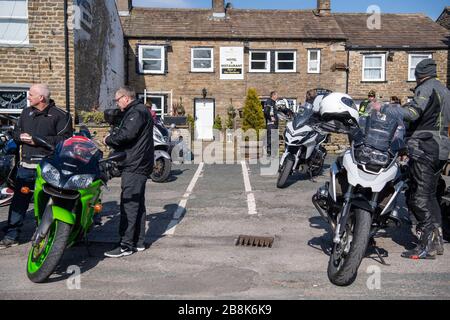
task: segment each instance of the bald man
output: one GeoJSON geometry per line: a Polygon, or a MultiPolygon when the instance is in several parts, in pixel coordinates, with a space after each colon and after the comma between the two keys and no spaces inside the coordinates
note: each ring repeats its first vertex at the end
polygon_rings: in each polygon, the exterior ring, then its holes
{"type": "Polygon", "coordinates": [[[20,191],[22,187],[34,188],[37,164],[41,161],[35,156],[45,156],[51,154],[51,150],[37,146],[33,140],[33,137],[39,136],[54,146],[72,136],[73,132],[71,115],[67,113],[56,106],[54,102],[50,97],[51,93],[47,85],[43,84],[36,84],[31,87],[29,91],[28,100],[30,106],[24,109],[14,129],[13,136],[15,142],[21,146],[21,157],[16,177],[14,195],[9,211],[8,224],[5,230],[5,237],[0,242],[0,250],[15,246],[19,244],[19,236],[21,227],[32,196],[32,194],[25,195],[20,191]]]}

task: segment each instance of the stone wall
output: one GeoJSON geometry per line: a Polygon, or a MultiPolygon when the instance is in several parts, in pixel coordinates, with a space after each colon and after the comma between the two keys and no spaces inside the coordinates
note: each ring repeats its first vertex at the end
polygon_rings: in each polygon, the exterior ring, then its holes
{"type": "Polygon", "coordinates": [[[252,41],[249,49],[285,50],[283,49],[297,50],[297,73],[249,73],[249,53],[244,53],[244,80],[220,80],[220,47],[243,46],[243,42],[235,41],[193,41],[189,40],[181,41],[171,40],[171,49],[167,54],[168,73],[161,75],[142,75],[138,73],[138,45],[164,45],[167,40],[135,40],[131,39],[128,43],[128,55],[127,64],[128,82],[141,94],[146,89],[152,92],[173,92],[173,102],[178,102],[181,97],[187,114],[193,114],[194,98],[202,98],[202,89],[206,88],[208,92],[208,98],[214,98],[216,103],[216,113],[226,118],[226,110],[232,98],[236,109],[243,107],[248,88],[254,87],[260,96],[267,97],[273,89],[279,92],[280,97],[293,98],[300,102],[304,102],[306,91],[312,88],[322,87],[337,91],[345,91],[346,77],[345,71],[333,71],[333,65],[346,63],[347,55],[345,51],[344,43],[328,42],[284,42],[252,41]],[[214,73],[191,73],[191,47],[214,47],[214,73]],[[308,48],[321,49],[321,74],[307,74],[307,52],[308,48]]]}
{"type": "MultiPolygon", "coordinates": [[[[386,60],[386,77],[384,82],[362,82],[363,53],[368,52],[354,51],[350,51],[349,94],[355,99],[366,99],[369,91],[373,89],[377,92],[378,98],[384,101],[389,101],[391,96],[398,96],[404,103],[410,97],[414,95],[410,90],[416,87],[416,81],[408,81],[409,53],[431,53],[434,60],[436,60],[438,68],[438,77],[445,83],[447,80],[447,75],[448,51],[430,51],[423,50],[411,52],[401,51],[394,51],[393,61],[386,60]]],[[[387,52],[378,52],[382,54],[387,52]]]]}
{"type": "MultiPolygon", "coordinates": [[[[58,106],[65,108],[66,93],[65,80],[65,60],[64,37],[64,5],[63,1],[53,0],[34,0],[28,2],[29,44],[15,45],[4,45],[0,46],[0,61],[2,61],[0,76],[0,86],[17,85],[28,87],[35,83],[48,83],[52,92],[52,97],[58,106]]],[[[73,41],[71,40],[70,45],[71,100],[70,104],[73,109],[74,93],[74,59],[73,41]]],[[[70,31],[69,40],[73,38],[73,33],[70,31]]]]}

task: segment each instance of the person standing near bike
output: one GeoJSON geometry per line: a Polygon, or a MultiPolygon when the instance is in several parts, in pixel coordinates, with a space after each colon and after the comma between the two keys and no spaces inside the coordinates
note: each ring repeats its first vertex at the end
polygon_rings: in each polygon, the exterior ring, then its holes
{"type": "Polygon", "coordinates": [[[122,87],[116,92],[115,101],[119,108],[124,114],[120,125],[118,129],[104,139],[104,143],[109,146],[118,151],[122,151],[126,153],[126,158],[120,165],[120,169],[122,173],[121,182],[121,197],[120,210],[121,214],[119,227],[120,243],[117,247],[110,251],[105,253],[105,257],[118,258],[130,255],[136,252],[145,250],[144,240],[145,240],[146,213],[145,202],[145,195],[146,183],[152,172],[154,159],[153,122],[152,118],[147,108],[141,101],[137,100],[135,91],[129,87],[122,87]]]}
{"type": "Polygon", "coordinates": [[[407,197],[409,209],[413,212],[418,222],[416,232],[419,240],[416,248],[403,253],[402,257],[413,259],[434,259],[436,254],[440,255],[444,253],[441,211],[437,198],[437,189],[442,170],[449,157],[450,149],[450,142],[448,133],[450,121],[450,91],[437,79],[437,69],[436,62],[432,59],[425,59],[417,65],[415,75],[417,83],[414,99],[401,108],[397,107],[382,106],[375,103],[374,108],[384,113],[391,112],[400,116],[409,123],[406,134],[410,161],[410,183],[407,197]]]}
{"type": "Polygon", "coordinates": [[[72,120],[70,114],[57,107],[52,99],[50,99],[51,93],[48,86],[44,84],[36,84],[31,87],[29,91],[28,99],[30,107],[24,109],[13,131],[13,138],[17,145],[21,147],[21,151],[20,160],[15,181],[14,194],[9,210],[8,220],[8,224],[5,230],[5,237],[0,242],[0,249],[4,249],[15,246],[19,244],[18,240],[21,228],[32,197],[32,192],[25,194],[21,191],[23,187],[34,188],[36,173],[36,168],[42,157],[51,154],[51,151],[36,144],[32,137],[40,137],[55,147],[59,143],[71,137],[73,133],[72,120]]]}
{"type": "Polygon", "coordinates": [[[264,108],[264,114],[266,122],[267,136],[267,156],[271,156],[272,154],[271,146],[272,131],[278,130],[279,120],[278,116],[276,103],[278,99],[278,92],[274,91],[270,93],[270,98],[266,102],[264,108]]]}

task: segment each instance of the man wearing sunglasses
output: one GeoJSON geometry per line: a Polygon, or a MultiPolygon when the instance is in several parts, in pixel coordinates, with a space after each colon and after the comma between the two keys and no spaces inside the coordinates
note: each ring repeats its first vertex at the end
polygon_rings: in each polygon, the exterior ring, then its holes
{"type": "Polygon", "coordinates": [[[154,155],[153,128],[153,121],[145,105],[136,99],[136,93],[132,88],[126,87],[122,87],[117,91],[114,99],[118,107],[123,114],[122,120],[118,128],[109,136],[104,139],[104,143],[117,151],[122,151],[126,153],[126,158],[120,165],[120,169],[122,173],[121,188],[122,188],[120,209],[121,213],[119,232],[121,240],[119,245],[111,251],[105,253],[105,256],[112,258],[119,258],[144,250],[146,212],[145,203],[145,192],[146,182],[153,169],[154,155]]]}

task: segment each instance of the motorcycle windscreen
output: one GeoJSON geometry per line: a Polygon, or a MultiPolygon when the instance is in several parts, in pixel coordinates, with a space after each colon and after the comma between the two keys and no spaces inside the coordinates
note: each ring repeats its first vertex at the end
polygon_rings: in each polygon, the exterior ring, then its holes
{"type": "Polygon", "coordinates": [[[394,137],[398,127],[398,121],[395,117],[377,112],[372,112],[370,116],[366,120],[363,126],[364,134],[364,144],[371,147],[381,151],[385,152],[389,150],[394,137]]]}
{"type": "Polygon", "coordinates": [[[301,110],[300,108],[300,112],[295,115],[292,125],[294,130],[297,130],[303,126],[307,123],[314,113],[313,109],[311,104],[306,104],[301,110]]]}
{"type": "Polygon", "coordinates": [[[57,156],[61,159],[71,159],[82,164],[88,164],[94,156],[99,156],[100,153],[99,150],[93,141],[85,137],[80,136],[76,136],[64,141],[64,142],[57,156]]]}

